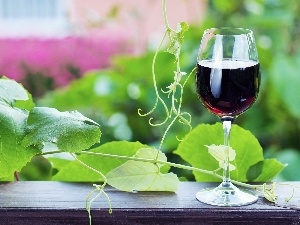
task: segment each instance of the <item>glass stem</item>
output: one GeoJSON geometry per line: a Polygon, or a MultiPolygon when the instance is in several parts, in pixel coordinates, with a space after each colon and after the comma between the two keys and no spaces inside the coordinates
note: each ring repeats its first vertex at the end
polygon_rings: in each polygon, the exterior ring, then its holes
{"type": "Polygon", "coordinates": [[[234,117],[222,117],[221,120],[223,125],[224,137],[224,144],[226,147],[225,154],[225,158],[223,172],[223,180],[222,185],[223,187],[227,187],[231,186],[230,174],[229,163],[229,156],[230,138],[230,134],[232,123],[234,119],[234,117]]]}

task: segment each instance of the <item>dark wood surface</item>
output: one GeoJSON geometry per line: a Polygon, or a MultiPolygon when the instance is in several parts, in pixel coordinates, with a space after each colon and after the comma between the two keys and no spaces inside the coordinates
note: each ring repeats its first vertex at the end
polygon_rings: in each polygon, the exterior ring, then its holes
{"type": "MultiPolygon", "coordinates": [[[[110,215],[107,199],[103,195],[93,203],[92,212],[93,224],[124,224],[133,225],[137,224],[154,225],[199,224],[217,225],[238,224],[253,224],[257,225],[272,224],[276,225],[283,224],[300,224],[300,198],[296,191],[293,199],[288,204],[283,201],[278,205],[268,202],[261,197],[256,204],[240,207],[217,207],[204,204],[196,200],[195,195],[198,190],[217,184],[207,183],[181,182],[177,193],[153,192],[146,192],[132,193],[122,192],[110,187],[106,187],[106,192],[109,196],[111,201],[113,211],[110,215]]],[[[48,225],[59,224],[82,225],[89,224],[88,215],[85,208],[85,201],[87,196],[93,188],[92,184],[80,183],[44,182],[13,182],[9,183],[0,183],[0,224],[11,225],[19,224],[24,225],[48,225]]],[[[288,197],[292,190],[289,186],[282,186],[279,190],[279,194],[281,198],[288,197]]],[[[292,184],[300,186],[300,182],[292,184]]]]}

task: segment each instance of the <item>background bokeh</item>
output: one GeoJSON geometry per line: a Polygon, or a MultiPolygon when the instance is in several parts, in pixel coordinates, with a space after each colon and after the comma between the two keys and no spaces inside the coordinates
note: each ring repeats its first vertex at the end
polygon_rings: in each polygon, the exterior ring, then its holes
{"type": "MultiPolygon", "coordinates": [[[[137,116],[138,107],[146,113],[153,107],[155,96],[152,80],[151,67],[155,47],[163,35],[164,29],[161,1],[152,1],[142,0],[140,7],[125,7],[119,0],[106,7],[107,11],[99,16],[96,7],[91,11],[87,11],[88,19],[81,23],[80,29],[73,29],[73,33],[59,38],[47,37],[40,38],[32,37],[7,37],[0,39],[0,73],[23,83],[33,96],[38,106],[54,107],[60,110],[77,110],[101,125],[102,136],[101,143],[117,140],[139,141],[151,145],[157,146],[166,127],[149,127],[148,118],[137,116]],[[154,25],[147,20],[159,18],[154,25]],[[143,11],[145,6],[149,9],[143,11]]],[[[237,118],[235,122],[255,135],[263,147],[266,158],[273,157],[290,165],[275,179],[280,180],[299,180],[300,148],[300,2],[296,0],[210,0],[206,1],[196,0],[167,0],[167,7],[174,29],[178,21],[187,20],[190,27],[185,37],[180,60],[183,71],[190,72],[196,64],[196,57],[202,33],[206,28],[226,26],[247,27],[254,31],[260,58],[262,82],[259,96],[255,104],[244,114],[237,118]]],[[[219,120],[204,108],[196,97],[192,76],[185,87],[183,101],[183,109],[192,115],[194,128],[199,123],[214,123],[219,120]]],[[[158,56],[156,65],[157,81],[158,87],[164,89],[172,82],[175,68],[174,58],[166,52],[161,52],[158,56]]],[[[181,159],[173,153],[178,144],[176,136],[184,136],[187,132],[180,123],[175,125],[167,136],[163,149],[170,161],[182,163],[181,159]]],[[[48,168],[47,161],[43,158],[36,159],[23,170],[23,179],[47,179],[39,173],[33,177],[34,168],[48,168]]],[[[163,119],[165,115],[161,105],[151,116],[156,121],[163,119]]],[[[175,172],[193,181],[193,176],[189,173],[175,172]]]]}

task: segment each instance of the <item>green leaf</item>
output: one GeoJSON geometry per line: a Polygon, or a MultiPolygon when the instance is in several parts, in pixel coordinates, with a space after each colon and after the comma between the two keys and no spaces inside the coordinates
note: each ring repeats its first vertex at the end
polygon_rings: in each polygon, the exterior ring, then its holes
{"type": "Polygon", "coordinates": [[[26,111],[11,107],[7,105],[2,105],[0,108],[0,141],[1,145],[0,152],[0,177],[6,177],[11,175],[15,171],[20,171],[25,164],[30,161],[33,156],[41,152],[40,146],[29,146],[25,147],[20,144],[25,135],[26,123],[27,117],[28,115],[26,111]]]}
{"type": "Polygon", "coordinates": [[[249,167],[249,168],[246,175],[248,181],[252,182],[262,173],[264,164],[264,161],[260,161],[255,164],[249,167]]]}
{"type": "MultiPolygon", "coordinates": [[[[57,160],[49,159],[59,171],[55,176],[53,176],[52,180],[65,181],[87,181],[92,182],[101,181],[99,174],[85,167],[75,160],[66,162],[67,166],[63,167],[60,162],[57,162],[57,160]]],[[[89,150],[89,152],[109,154],[116,155],[131,156],[135,154],[139,148],[145,148],[149,147],[138,142],[115,141],[113,142],[109,142],[98,147],[93,149],[89,150]]],[[[95,169],[102,172],[105,175],[110,171],[115,168],[127,161],[126,159],[110,158],[92,155],[85,155],[83,154],[77,157],[77,158],[86,164],[95,169]]]]}
{"type": "Polygon", "coordinates": [[[30,99],[28,94],[26,90],[19,84],[13,80],[2,77],[0,80],[0,105],[1,103],[0,112],[0,142],[1,146],[0,151],[0,178],[6,179],[11,177],[15,171],[20,171],[25,164],[30,161],[32,157],[41,151],[40,146],[31,146],[25,147],[20,144],[25,135],[26,123],[29,111],[17,108],[18,107],[26,109],[26,107],[21,107],[21,105],[25,106],[27,104],[33,104],[32,99],[30,99]]]}
{"type": "MultiPolygon", "coordinates": [[[[264,179],[264,181],[268,181],[274,177],[274,174],[282,170],[282,164],[275,160],[270,161],[268,160],[264,161],[262,149],[257,139],[248,131],[234,124],[232,127],[230,140],[231,146],[236,152],[236,159],[231,163],[235,165],[236,169],[237,170],[231,171],[231,178],[235,180],[246,182],[248,181],[247,174],[250,167],[261,161],[264,162],[260,175],[251,175],[257,177],[255,181],[264,179]],[[272,168],[274,173],[269,173],[272,168]]],[[[181,156],[186,161],[195,167],[212,171],[219,168],[218,162],[209,154],[205,145],[210,145],[214,144],[219,145],[223,143],[223,131],[221,123],[217,123],[213,125],[201,124],[194,129],[185,140],[180,143],[175,153],[181,156]]],[[[207,174],[195,172],[194,174],[197,181],[219,181],[219,179],[207,174]]],[[[252,180],[253,177],[249,176],[252,180]]]]}
{"type": "MultiPolygon", "coordinates": [[[[253,180],[248,179],[249,182],[253,181],[254,182],[268,182],[270,181],[287,166],[279,162],[275,159],[265,159],[262,163],[261,173],[260,173],[258,177],[257,177],[253,180]]],[[[251,167],[248,169],[252,168],[253,170],[253,167],[251,167]]],[[[247,173],[248,175],[248,172],[247,173]]]]}
{"type": "Polygon", "coordinates": [[[108,184],[120,190],[129,192],[138,191],[166,191],[175,192],[177,189],[179,181],[176,175],[172,173],[164,174],[160,173],[155,165],[151,163],[134,161],[130,160],[123,164],[119,167],[113,170],[109,173],[107,175],[108,180],[108,184]]]}
{"type": "Polygon", "coordinates": [[[49,142],[57,144],[58,148],[63,151],[70,152],[76,152],[84,150],[89,148],[96,143],[99,143],[101,134],[100,129],[98,124],[91,120],[85,117],[77,111],[67,112],[60,112],[53,108],[41,107],[37,107],[30,111],[27,123],[28,134],[26,136],[23,141],[24,146],[29,146],[43,144],[43,142],[49,142]]]}
{"type": "Polygon", "coordinates": [[[172,54],[176,57],[176,60],[178,60],[180,53],[180,52],[184,38],[184,34],[188,29],[189,28],[188,24],[184,22],[180,22],[179,24],[178,22],[177,28],[175,32],[171,38],[171,41],[169,46],[166,51],[172,54]]]}
{"type": "MultiPolygon", "coordinates": [[[[160,172],[160,167],[163,165],[147,162],[130,160],[111,171],[107,174],[108,184],[120,190],[129,192],[136,191],[165,191],[176,192],[179,182],[179,180],[175,174],[171,173],[164,174],[160,172]]],[[[142,149],[137,152],[136,157],[148,159],[154,159],[158,153],[156,149],[146,148],[148,149],[142,149]]],[[[163,153],[159,152],[159,159],[166,162],[166,158],[163,153]]]]}
{"type": "Polygon", "coordinates": [[[21,108],[19,109],[24,109],[29,111],[35,107],[35,103],[33,101],[32,95],[27,91],[26,90],[28,98],[27,100],[17,100],[15,103],[14,107],[21,108]]]}
{"type": "Polygon", "coordinates": [[[69,165],[69,163],[73,162],[73,160],[61,158],[49,157],[48,159],[51,164],[53,169],[58,170],[58,171],[65,167],[68,167],[69,165]]]}
{"type": "MultiPolygon", "coordinates": [[[[49,157],[48,159],[51,164],[52,168],[52,175],[51,180],[64,181],[70,182],[77,181],[85,181],[76,179],[78,177],[78,173],[76,169],[74,171],[70,166],[70,170],[68,170],[69,165],[72,165],[73,162],[77,162],[75,161],[70,159],[60,158],[56,158],[54,155],[53,157],[49,157]],[[56,179],[54,178],[59,172],[64,170],[66,171],[70,174],[69,175],[68,177],[63,177],[59,179],[56,179]]],[[[83,166],[79,167],[82,168],[82,167],[83,166]]],[[[80,171],[79,169],[78,171],[80,171]]]]}
{"type": "MultiPolygon", "coordinates": [[[[158,151],[152,148],[140,148],[135,155],[135,157],[141,158],[152,159],[156,158],[158,151]]],[[[159,168],[161,173],[167,173],[169,171],[170,167],[170,166],[157,163],[159,164],[157,164],[159,168]]],[[[163,161],[167,161],[167,159],[166,155],[159,151],[158,160],[163,161]]]]}
{"type": "Polygon", "coordinates": [[[15,180],[15,179],[13,172],[10,176],[4,177],[0,177],[0,181],[5,182],[10,182],[15,180]]]}
{"type": "MultiPolygon", "coordinates": [[[[155,159],[157,157],[158,160],[166,162],[167,160],[167,156],[160,151],[155,150],[157,149],[149,148],[140,148],[135,155],[135,157],[140,158],[151,159],[155,159]]],[[[157,165],[159,168],[163,166],[165,164],[160,164],[158,163],[157,165]]]]}
{"type": "Polygon", "coordinates": [[[40,180],[41,181],[50,180],[52,173],[51,165],[47,158],[46,158],[42,156],[34,156],[31,161],[24,166],[20,172],[19,175],[20,180],[32,181],[36,181],[40,180]]]}
{"type": "MultiPolygon", "coordinates": [[[[221,124],[219,123],[214,125],[210,125],[202,124],[193,129],[186,139],[180,143],[177,149],[174,153],[179,155],[183,159],[194,167],[197,167],[203,169],[210,170],[214,170],[219,168],[219,163],[208,153],[208,149],[204,145],[210,145],[214,144],[218,145],[223,144],[223,133],[221,124]]],[[[218,179],[206,174],[193,172],[197,181],[220,181],[218,179]]]]}

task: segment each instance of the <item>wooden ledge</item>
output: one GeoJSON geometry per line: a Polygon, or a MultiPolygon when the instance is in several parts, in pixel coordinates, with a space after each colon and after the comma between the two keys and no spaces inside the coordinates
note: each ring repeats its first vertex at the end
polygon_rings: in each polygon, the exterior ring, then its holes
{"type": "MultiPolygon", "coordinates": [[[[107,198],[103,195],[93,203],[92,212],[93,224],[109,225],[112,224],[133,225],[137,224],[156,225],[182,225],[200,225],[204,224],[207,225],[249,224],[262,225],[266,224],[277,225],[287,224],[291,225],[296,224],[300,224],[300,199],[299,195],[294,197],[292,201],[287,204],[283,202],[279,207],[260,198],[257,203],[251,205],[240,207],[217,207],[204,204],[196,200],[195,195],[198,190],[217,185],[212,183],[181,182],[177,193],[153,192],[146,192],[132,193],[122,192],[110,187],[106,187],[106,192],[109,196],[111,201],[113,212],[109,215],[107,198]]],[[[74,225],[82,225],[89,224],[88,215],[85,208],[85,200],[87,196],[93,188],[91,184],[81,183],[45,182],[13,182],[9,183],[0,183],[0,225],[13,225],[17,224],[28,225],[63,225],[67,224],[74,225]]],[[[287,186],[282,186],[279,190],[280,196],[286,197],[293,191],[287,186]]],[[[290,184],[300,185],[300,182],[290,184]]]]}

